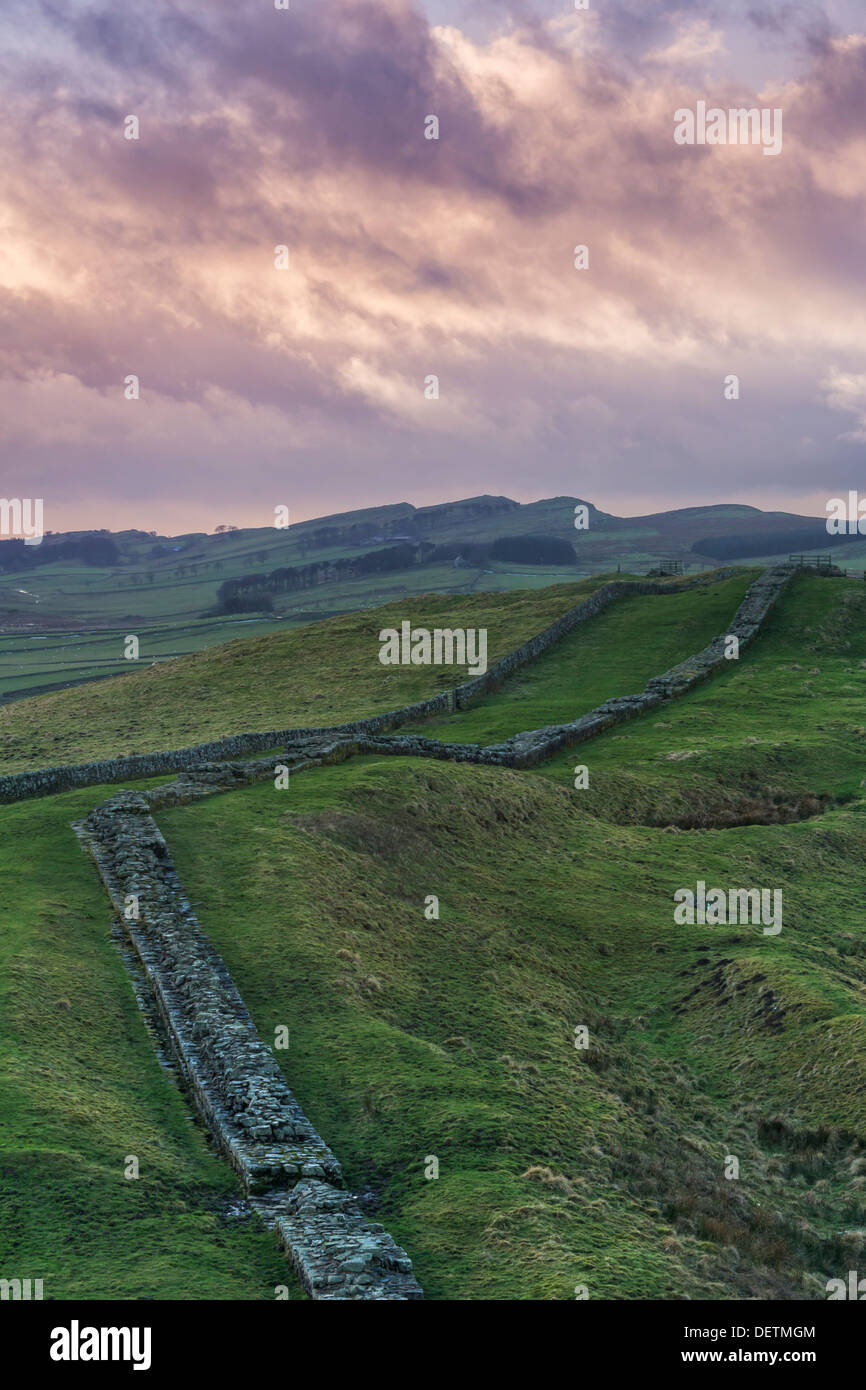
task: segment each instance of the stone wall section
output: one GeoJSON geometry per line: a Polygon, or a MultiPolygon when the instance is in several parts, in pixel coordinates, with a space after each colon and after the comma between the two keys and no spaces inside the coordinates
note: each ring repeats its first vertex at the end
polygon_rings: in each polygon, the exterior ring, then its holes
{"type": "MultiPolygon", "coordinates": [[[[223,961],[199,925],[182,888],[165,841],[150,813],[153,804],[168,805],[172,797],[161,787],[154,796],[132,791],[119,792],[74,827],[83,845],[92,855],[120,922],[140,962],[178,1065],[197,1107],[255,1207],[277,1234],[308,1295],[314,1299],[399,1300],[423,1298],[407,1254],[379,1224],[367,1222],[356,1200],[342,1189],[342,1173],[337,1159],[312,1126],[290,1090],[270,1048],[263,1042],[223,961]]],[[[221,789],[217,781],[206,777],[199,795],[221,789]]],[[[177,799],[187,799],[188,783],[178,778],[177,799]]]]}
{"type": "Polygon", "coordinates": [[[411,1260],[379,1223],[366,1220],[356,1197],[316,1179],[303,1179],[287,1194],[252,1199],[252,1204],[276,1235],[304,1289],[316,1300],[363,1299],[367,1301],[400,1300],[421,1300],[423,1293],[413,1274],[411,1260]]]}
{"type": "Polygon", "coordinates": [[[263,1043],[222,960],[201,929],[184,894],[161,832],[151,817],[147,797],[137,792],[120,792],[75,826],[83,844],[92,854],[119,919],[140,960],[183,1075],[205,1119],[248,1191],[296,1182],[301,1177],[327,1178],[339,1184],[342,1180],[338,1161],[313,1129],[290,1092],[270,1048],[263,1043]],[[137,903],[138,919],[125,916],[132,898],[137,903]]]}
{"type": "Polygon", "coordinates": [[[738,637],[740,650],[754,640],[764,620],[797,571],[788,565],[766,570],[748,590],[727,631],[700,652],[650,680],[642,693],[613,698],[571,722],[522,732],[496,745],[449,743],[412,734],[383,737],[362,736],[337,739],[329,743],[313,739],[294,750],[309,754],[315,761],[340,761],[354,754],[386,754],[428,757],[515,768],[532,767],[564,748],[593,738],[614,726],[645,713],[690,690],[728,664],[725,654],[728,636],[738,637]]]}
{"type": "Polygon", "coordinates": [[[370,718],[322,728],[309,727],[241,734],[189,747],[0,776],[0,804],[71,790],[79,787],[137,780],[173,771],[185,771],[218,761],[248,758],[272,748],[327,739],[350,739],[371,736],[465,706],[473,699],[496,688],[510,673],[538,657],[573,629],[627,594],[668,594],[724,580],[735,572],[729,568],[681,581],[615,581],[602,586],[585,601],[569,610],[558,621],[494,664],[482,676],[424,700],[370,718]]]}

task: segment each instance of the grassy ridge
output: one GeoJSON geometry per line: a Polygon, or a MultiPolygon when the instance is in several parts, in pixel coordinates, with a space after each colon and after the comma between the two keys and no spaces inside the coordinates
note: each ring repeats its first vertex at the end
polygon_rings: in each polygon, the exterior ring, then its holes
{"type": "Polygon", "coordinates": [[[449,741],[493,743],[523,730],[574,720],[609,698],[639,692],[650,678],[698,651],[725,630],[757,572],[746,571],[717,584],[663,597],[630,595],[608,607],[586,624],[580,625],[536,661],[514,673],[496,693],[475,702],[465,710],[424,722],[423,733],[449,741]]]}
{"type": "MultiPolygon", "coordinates": [[[[537,633],[598,588],[605,576],[577,583],[500,595],[424,596],[408,609],[403,603],[302,628],[232,641],[175,662],[155,664],[135,674],[0,707],[0,772],[189,745],[244,731],[309,725],[323,726],[370,715],[427,697],[466,679],[466,667],[381,666],[378,633],[407,619],[424,626],[487,627],[489,665],[537,633]]],[[[628,597],[573,632],[552,652],[507,680],[503,691],[452,718],[425,724],[425,732],[457,741],[487,741],[578,714],[611,695],[641,689],[648,677],[706,644],[729,622],[755,572],[744,570],[729,580],[678,595],[628,597]],[[655,637],[644,641],[648,623],[655,637]]]]}

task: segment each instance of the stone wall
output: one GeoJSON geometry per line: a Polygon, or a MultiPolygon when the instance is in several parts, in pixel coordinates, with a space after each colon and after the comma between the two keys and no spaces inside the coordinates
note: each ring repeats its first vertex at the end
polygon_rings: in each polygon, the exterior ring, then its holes
{"type": "MultiPolygon", "coordinates": [[[[315,1299],[415,1299],[423,1297],[408,1256],[380,1226],[366,1221],[353,1197],[343,1191],[339,1162],[305,1116],[285,1080],[270,1048],[262,1041],[222,959],[200,927],[184,893],[164,839],[150,814],[152,803],[164,805],[171,799],[162,787],[156,796],[126,790],[111,798],[74,827],[84,847],[92,854],[122,927],[141,964],[173,1052],[194,1102],[260,1213],[274,1226],[308,1294],[315,1299]]],[[[221,788],[204,780],[203,794],[221,788]]],[[[186,784],[178,779],[179,799],[184,799],[186,784]]]]}
{"type": "Polygon", "coordinates": [[[496,747],[510,766],[529,767],[551,756],[558,750],[593,738],[610,727],[645,713],[671,699],[684,694],[728,664],[725,654],[727,636],[737,637],[741,649],[753,641],[771,609],[793,578],[796,570],[787,564],[765,570],[749,588],[726,633],[719,636],[700,652],[650,680],[644,690],[637,694],[611,699],[571,723],[517,734],[496,747]]]}
{"type": "Polygon", "coordinates": [[[411,1260],[380,1224],[365,1219],[356,1197],[322,1181],[303,1179],[288,1194],[251,1200],[267,1226],[274,1230],[301,1283],[310,1296],[318,1300],[364,1299],[369,1301],[422,1299],[422,1290],[413,1276],[411,1260]]]}
{"type": "Polygon", "coordinates": [[[518,768],[531,767],[563,748],[592,739],[613,726],[640,715],[688,691],[728,663],[725,654],[727,636],[737,636],[741,649],[754,639],[771,608],[797,572],[793,567],[785,565],[766,570],[749,588],[726,633],[718,637],[703,650],[649,681],[644,690],[637,694],[613,698],[571,722],[518,733],[499,744],[488,745],[448,743],[414,734],[386,737],[354,736],[323,745],[311,740],[305,748],[319,760],[333,762],[360,753],[420,756],[518,768]]]}
{"type": "Polygon", "coordinates": [[[459,708],[482,695],[498,688],[504,679],[514,671],[534,660],[558,642],[576,626],[598,614],[616,600],[629,594],[658,595],[682,592],[691,588],[721,582],[733,575],[734,569],[722,569],[683,580],[671,581],[613,581],[596,590],[586,601],[570,610],[552,625],[490,667],[485,674],[454,689],[454,707],[459,708]]]}
{"type": "Polygon", "coordinates": [[[506,676],[550,648],[577,625],[588,620],[625,594],[665,594],[679,592],[699,584],[720,582],[734,572],[728,569],[682,581],[616,581],[602,586],[585,601],[569,610],[561,619],[494,664],[482,676],[425,700],[362,720],[321,728],[310,727],[242,734],[184,748],[0,776],[0,804],[53,794],[86,786],[138,780],[173,771],[181,771],[217,761],[249,757],[275,747],[327,738],[350,739],[371,736],[465,706],[469,701],[497,687],[506,676]]]}
{"type": "Polygon", "coordinates": [[[75,826],[80,838],[93,857],[121,923],[140,960],[182,1072],[211,1129],[249,1191],[295,1181],[304,1176],[341,1181],[339,1164],[300,1111],[269,1048],[260,1040],[248,1012],[220,957],[202,932],[185,897],[161,832],[151,817],[147,796],[137,792],[120,792],[75,826]],[[125,916],[129,898],[137,900],[138,919],[125,916]]]}

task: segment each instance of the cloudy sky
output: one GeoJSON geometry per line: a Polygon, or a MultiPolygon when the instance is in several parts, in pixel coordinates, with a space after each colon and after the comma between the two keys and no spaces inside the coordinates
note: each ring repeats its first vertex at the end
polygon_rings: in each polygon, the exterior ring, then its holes
{"type": "Polygon", "coordinates": [[[651,0],[514,0],[290,0],[290,10],[253,0],[3,0],[0,35],[4,114],[0,135],[0,496],[44,497],[46,527],[133,526],[175,533],[224,523],[270,525],[277,504],[297,519],[402,499],[420,504],[488,492],[519,498],[576,494],[620,515],[727,500],[822,514],[827,496],[865,486],[866,10],[862,0],[728,0],[670,5],[651,0]],[[757,146],[681,146],[673,140],[675,110],[707,103],[783,110],[783,150],[774,158],[757,146]],[[574,269],[575,245],[589,247],[589,269],[574,269]],[[725,377],[739,376],[740,399],[725,400],[725,377]],[[124,380],[139,377],[140,399],[125,399],[124,380]],[[439,140],[425,139],[427,116],[438,116],[439,140]],[[439,399],[425,399],[425,379],[439,377],[439,399]],[[289,247],[288,270],[274,265],[279,245],[289,247]],[[127,116],[137,117],[139,139],[126,139],[127,116]]]}

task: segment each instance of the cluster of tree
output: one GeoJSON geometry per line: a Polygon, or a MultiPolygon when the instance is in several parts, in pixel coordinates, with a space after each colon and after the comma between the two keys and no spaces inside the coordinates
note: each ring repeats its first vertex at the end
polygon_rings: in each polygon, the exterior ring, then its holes
{"type": "Polygon", "coordinates": [[[734,559],[776,554],[799,553],[812,550],[827,550],[850,541],[862,541],[863,537],[858,535],[832,535],[827,532],[825,523],[817,521],[812,525],[788,531],[757,532],[750,535],[720,536],[698,540],[691,547],[693,553],[724,561],[734,559]]]}
{"type": "Polygon", "coordinates": [[[496,560],[509,561],[532,565],[575,565],[577,558],[573,546],[569,541],[556,538],[531,535],[517,535],[496,539],[490,547],[490,558],[496,560]]]}
{"type": "Polygon", "coordinates": [[[60,560],[73,560],[90,566],[109,567],[118,563],[121,559],[119,549],[106,533],[100,533],[62,540],[47,542],[47,538],[39,545],[26,545],[23,540],[16,539],[0,542],[0,571],[11,573],[60,560]]]}
{"type": "Polygon", "coordinates": [[[427,542],[417,546],[408,544],[391,546],[357,556],[293,567],[282,567],[266,573],[256,573],[226,580],[219,587],[217,613],[230,613],[268,610],[273,606],[268,596],[317,585],[403,569],[424,562],[433,547],[427,542]]]}
{"type": "Polygon", "coordinates": [[[525,535],[498,539],[490,545],[470,542],[451,542],[437,546],[425,541],[396,543],[360,555],[255,573],[225,580],[218,588],[216,614],[223,614],[271,610],[271,596],[327,583],[340,582],[369,575],[389,573],[421,565],[453,562],[460,556],[466,565],[482,567],[492,558],[534,565],[574,565],[577,559],[571,542],[552,538],[525,535]]]}

